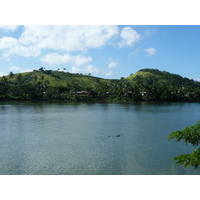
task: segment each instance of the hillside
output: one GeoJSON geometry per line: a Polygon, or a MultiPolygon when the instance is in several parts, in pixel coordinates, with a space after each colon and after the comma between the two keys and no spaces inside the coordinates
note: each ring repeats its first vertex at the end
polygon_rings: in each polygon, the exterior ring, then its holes
{"type": "Polygon", "coordinates": [[[200,85],[200,83],[196,81],[192,80],[188,78],[184,78],[181,76],[177,74],[173,74],[165,71],[160,71],[156,69],[142,69],[140,70],[134,74],[131,75],[127,78],[126,79],[131,82],[135,82],[140,81],[144,82],[145,84],[152,85],[157,85],[174,86],[186,86],[199,87],[200,85]]]}
{"type": "MultiPolygon", "coordinates": [[[[60,71],[45,70],[41,69],[43,70],[35,70],[31,72],[20,73],[16,74],[10,74],[4,77],[8,80],[9,85],[10,84],[19,85],[33,85],[39,82],[44,82],[48,83],[49,86],[54,87],[64,87],[71,86],[75,84],[81,85],[81,86],[86,88],[89,87],[94,87],[95,84],[102,83],[111,83],[109,82],[114,81],[116,80],[105,79],[96,77],[89,75],[85,75],[77,73],[72,73],[60,71]]],[[[2,80],[2,77],[0,77],[0,80],[2,80]]]]}
{"type": "MultiPolygon", "coordinates": [[[[160,71],[156,69],[142,69],[135,73],[124,79],[105,79],[96,77],[89,75],[85,75],[77,73],[72,73],[60,71],[45,70],[41,68],[41,69],[30,72],[21,73],[15,74],[11,73],[4,77],[8,80],[9,84],[20,85],[33,85],[38,82],[44,82],[44,81],[48,82],[49,86],[54,87],[60,87],[58,86],[66,87],[74,84],[78,84],[86,88],[93,87],[97,84],[102,83],[110,84],[114,82],[123,82],[127,81],[132,84],[134,84],[139,81],[149,85],[154,85],[177,86],[187,86],[198,87],[200,86],[200,82],[195,81],[190,79],[181,77],[180,75],[174,74],[164,71],[160,71]]],[[[2,80],[2,77],[0,77],[0,80],[2,80]]]]}
{"type": "Polygon", "coordinates": [[[125,101],[144,100],[169,100],[173,101],[192,100],[200,100],[200,82],[184,78],[179,75],[163,71],[163,72],[156,69],[142,69],[126,78],[116,79],[106,79],[95,77],[90,75],[76,74],[65,72],[40,69],[30,72],[14,74],[12,73],[6,76],[0,77],[0,100],[49,100],[53,99],[66,100],[98,100],[121,100],[125,101]],[[88,91],[82,95],[81,91],[88,91]]]}

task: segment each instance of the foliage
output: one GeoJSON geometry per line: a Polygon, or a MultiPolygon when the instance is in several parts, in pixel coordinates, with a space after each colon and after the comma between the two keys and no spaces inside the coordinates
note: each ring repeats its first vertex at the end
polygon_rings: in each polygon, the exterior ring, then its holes
{"type": "Polygon", "coordinates": [[[185,166],[183,167],[188,167],[192,166],[195,168],[193,169],[198,169],[200,166],[200,148],[195,149],[197,150],[192,150],[194,151],[190,154],[185,154],[178,156],[173,159],[173,160],[178,162],[176,163],[179,165],[185,166]]]}
{"type": "Polygon", "coordinates": [[[149,101],[200,101],[200,83],[177,75],[170,74],[169,72],[164,72],[154,69],[145,69],[141,70],[127,78],[115,79],[104,79],[92,76],[91,74],[84,75],[80,73],[73,74],[68,72],[48,70],[42,67],[40,69],[29,72],[14,74],[12,72],[7,76],[0,77],[0,99],[5,100],[13,99],[16,100],[30,100],[34,99],[41,100],[59,99],[76,100],[82,99],[100,101],[114,100],[127,101],[138,101],[142,100],[149,101]],[[82,91],[88,91],[88,95],[83,97],[76,93],[82,91]]]}
{"type": "MultiPolygon", "coordinates": [[[[173,132],[168,136],[169,140],[174,139],[176,139],[176,142],[178,142],[182,140],[183,142],[192,144],[194,146],[198,146],[200,143],[200,119],[196,124],[189,127],[186,127],[184,130],[180,131],[175,131],[173,132]]],[[[196,169],[200,167],[200,148],[198,148],[194,150],[193,151],[191,154],[185,154],[175,157],[174,160],[177,161],[177,164],[182,165],[186,167],[192,166],[196,169]]]]}

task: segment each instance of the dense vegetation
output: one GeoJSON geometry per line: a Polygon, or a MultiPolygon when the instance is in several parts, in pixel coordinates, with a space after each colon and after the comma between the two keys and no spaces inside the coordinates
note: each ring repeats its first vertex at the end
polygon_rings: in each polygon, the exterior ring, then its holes
{"type": "Polygon", "coordinates": [[[86,75],[80,74],[73,74],[68,72],[47,70],[41,67],[39,70],[35,70],[32,72],[21,73],[15,74],[11,72],[6,76],[0,77],[0,100],[49,100],[53,99],[60,100],[67,100],[72,101],[76,100],[91,101],[95,100],[100,101],[112,100],[131,101],[141,100],[164,101],[200,101],[200,83],[190,79],[181,77],[180,75],[172,74],[168,72],[163,72],[156,69],[143,69],[134,74],[131,74],[128,78],[114,79],[104,79],[91,76],[91,74],[86,75]],[[88,91],[82,94],[81,91],[88,91]]]}
{"type": "MultiPolygon", "coordinates": [[[[193,145],[194,146],[198,146],[200,143],[200,119],[196,124],[189,127],[186,127],[184,130],[180,131],[176,131],[172,132],[169,136],[169,139],[176,139],[176,142],[178,142],[182,140],[186,143],[189,143],[193,145]]],[[[185,167],[189,167],[191,166],[195,168],[195,169],[199,169],[200,167],[200,148],[198,148],[194,150],[193,151],[191,154],[183,154],[174,158],[178,165],[182,165],[185,167]]]]}

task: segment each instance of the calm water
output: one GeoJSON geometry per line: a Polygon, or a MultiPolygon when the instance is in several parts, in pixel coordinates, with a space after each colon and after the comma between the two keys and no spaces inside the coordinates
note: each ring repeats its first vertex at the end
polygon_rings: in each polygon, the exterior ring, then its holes
{"type": "Polygon", "coordinates": [[[60,175],[75,174],[79,175],[96,174],[123,174],[128,175],[133,174],[200,174],[200,171],[195,171],[191,168],[187,169],[176,165],[172,158],[184,153],[190,153],[195,147],[185,144],[181,142],[169,141],[167,137],[172,131],[181,130],[186,126],[193,125],[200,117],[200,103],[148,103],[144,102],[136,103],[80,103],[76,104],[72,103],[26,103],[20,102],[14,103],[0,102],[0,121],[1,125],[0,138],[0,174],[53,174],[60,175]],[[112,137],[119,134],[122,137],[112,137]]]}

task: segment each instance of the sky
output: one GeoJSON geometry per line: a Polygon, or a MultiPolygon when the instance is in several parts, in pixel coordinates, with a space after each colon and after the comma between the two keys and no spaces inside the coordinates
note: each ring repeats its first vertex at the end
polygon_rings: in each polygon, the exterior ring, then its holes
{"type": "Polygon", "coordinates": [[[10,25],[0,25],[0,76],[6,75],[11,72],[16,73],[31,71],[43,67],[49,70],[64,70],[73,73],[91,74],[93,76],[111,79],[118,79],[122,77],[128,77],[130,74],[135,73],[139,70],[145,68],[151,68],[178,74],[185,77],[200,81],[200,26],[196,25],[124,25],[120,26],[116,25],[40,25],[28,25],[24,26],[10,25]]]}

